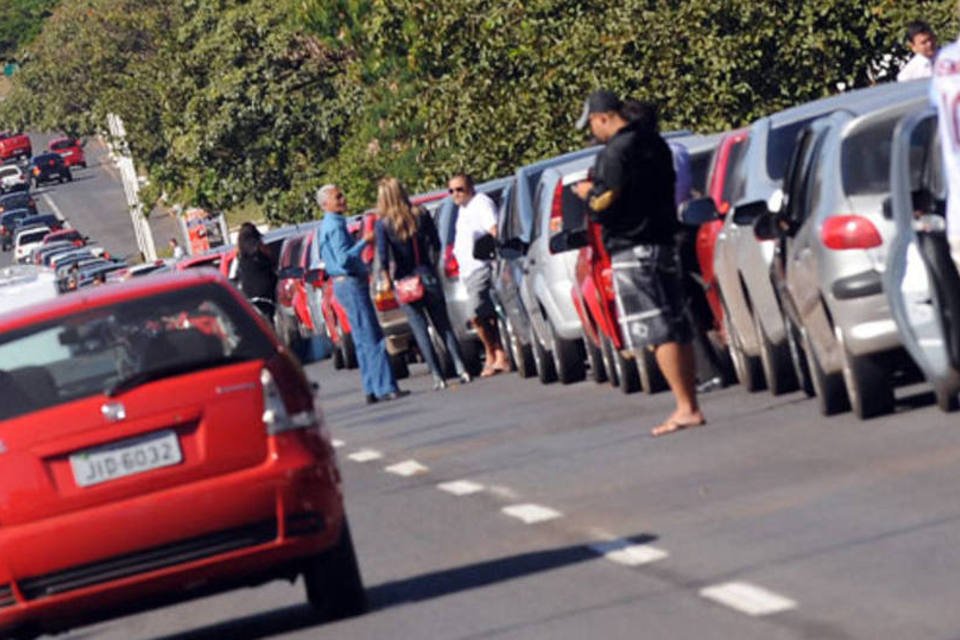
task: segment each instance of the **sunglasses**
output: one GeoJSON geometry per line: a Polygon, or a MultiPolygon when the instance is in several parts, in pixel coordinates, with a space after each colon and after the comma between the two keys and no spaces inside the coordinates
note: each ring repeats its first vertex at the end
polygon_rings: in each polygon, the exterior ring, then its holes
{"type": "Polygon", "coordinates": [[[468,190],[464,187],[459,186],[457,187],[453,187],[448,189],[449,194],[458,193],[464,193],[468,190]]]}

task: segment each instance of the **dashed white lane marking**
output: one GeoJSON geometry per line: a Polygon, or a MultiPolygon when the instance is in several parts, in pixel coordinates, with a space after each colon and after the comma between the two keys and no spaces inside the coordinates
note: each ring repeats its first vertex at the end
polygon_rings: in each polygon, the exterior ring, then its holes
{"type": "Polygon", "coordinates": [[[458,480],[439,484],[438,483],[437,488],[448,493],[458,496],[465,496],[480,492],[484,490],[484,486],[478,483],[466,480],[458,480]]]}
{"type": "Polygon", "coordinates": [[[349,455],[348,458],[356,462],[363,463],[380,459],[384,456],[378,451],[370,449],[364,449],[349,455]]]}
{"type": "Polygon", "coordinates": [[[515,518],[519,519],[526,524],[534,524],[562,517],[563,514],[551,508],[534,504],[521,504],[506,507],[502,509],[502,513],[515,518]]]}
{"type": "Polygon", "coordinates": [[[508,487],[500,485],[493,485],[488,488],[489,492],[494,495],[509,500],[518,499],[518,494],[508,487]]]}
{"type": "Polygon", "coordinates": [[[335,448],[342,448],[345,444],[345,442],[341,440],[337,439],[333,439],[332,442],[332,446],[335,448]]]}
{"type": "Polygon", "coordinates": [[[48,194],[44,193],[42,197],[47,203],[53,211],[57,217],[61,220],[65,220],[66,219],[62,212],[53,200],[48,194]]]}
{"type": "Polygon", "coordinates": [[[701,590],[700,595],[705,598],[710,599],[751,616],[759,616],[768,615],[796,608],[797,603],[790,599],[755,585],[743,582],[729,582],[708,587],[701,590]]]}
{"type": "Polygon", "coordinates": [[[415,460],[406,460],[406,461],[386,467],[384,471],[404,477],[408,477],[420,474],[427,473],[429,469],[415,460]]]}
{"type": "Polygon", "coordinates": [[[650,545],[636,544],[624,539],[617,539],[608,541],[591,544],[589,548],[609,561],[628,566],[638,566],[651,563],[665,558],[669,555],[666,551],[650,545]]]}

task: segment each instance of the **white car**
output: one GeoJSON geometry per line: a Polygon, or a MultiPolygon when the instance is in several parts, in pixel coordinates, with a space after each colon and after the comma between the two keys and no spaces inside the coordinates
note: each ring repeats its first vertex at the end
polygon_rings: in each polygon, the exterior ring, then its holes
{"type": "Polygon", "coordinates": [[[58,293],[55,276],[53,270],[47,268],[28,265],[17,265],[0,268],[0,310],[5,313],[56,297],[58,293]]]}
{"type": "Polygon", "coordinates": [[[33,226],[21,229],[16,232],[14,243],[14,254],[15,262],[20,263],[25,262],[33,248],[41,245],[44,238],[47,234],[51,233],[51,229],[45,225],[40,226],[33,226]]]}
{"type": "Polygon", "coordinates": [[[4,193],[19,190],[25,190],[29,188],[29,183],[26,175],[18,165],[14,164],[0,165],[0,190],[4,193]]]}

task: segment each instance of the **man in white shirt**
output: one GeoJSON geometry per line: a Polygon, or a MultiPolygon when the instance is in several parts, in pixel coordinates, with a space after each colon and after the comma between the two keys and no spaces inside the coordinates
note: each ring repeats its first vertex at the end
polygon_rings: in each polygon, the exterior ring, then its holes
{"type": "Polygon", "coordinates": [[[898,82],[901,82],[931,77],[933,73],[933,61],[937,53],[937,42],[936,37],[931,28],[925,21],[915,21],[908,24],[906,37],[908,45],[914,54],[907,64],[902,68],[897,77],[898,82]]]}
{"type": "Polygon", "coordinates": [[[487,195],[475,192],[473,179],[468,175],[459,173],[451,178],[448,185],[453,201],[459,208],[456,225],[453,252],[459,266],[459,274],[468,292],[473,325],[485,349],[485,366],[480,376],[487,377],[508,369],[507,358],[498,334],[496,311],[490,292],[492,287],[492,271],[490,262],[476,259],[473,254],[475,242],[486,234],[497,236],[497,214],[495,204],[487,195]]]}

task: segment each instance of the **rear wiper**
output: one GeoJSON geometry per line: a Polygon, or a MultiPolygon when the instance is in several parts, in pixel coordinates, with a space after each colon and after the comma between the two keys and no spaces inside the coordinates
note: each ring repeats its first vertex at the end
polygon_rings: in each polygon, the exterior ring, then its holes
{"type": "Polygon", "coordinates": [[[189,361],[141,371],[119,379],[104,388],[104,394],[109,397],[113,397],[147,383],[157,380],[190,372],[202,370],[246,360],[247,359],[231,356],[213,360],[189,361]]]}

